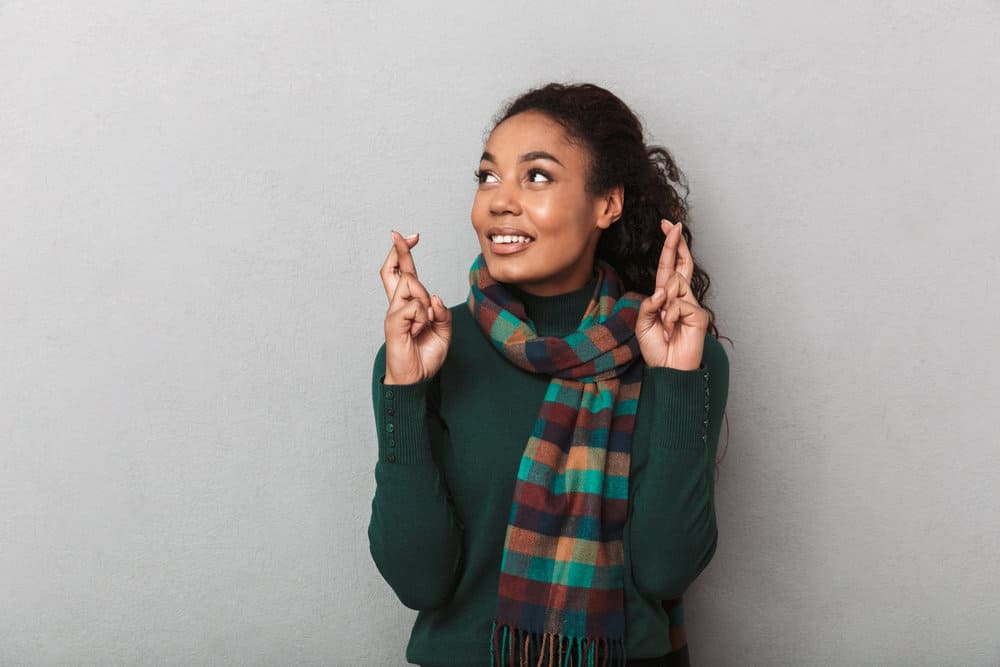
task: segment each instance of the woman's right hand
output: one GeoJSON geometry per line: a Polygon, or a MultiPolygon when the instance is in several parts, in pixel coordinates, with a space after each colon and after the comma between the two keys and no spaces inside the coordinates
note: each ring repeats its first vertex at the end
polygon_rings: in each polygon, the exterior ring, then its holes
{"type": "Polygon", "coordinates": [[[417,235],[405,238],[397,232],[392,231],[393,245],[380,273],[389,303],[384,325],[386,345],[386,365],[385,384],[412,384],[432,378],[443,364],[451,338],[451,313],[438,295],[431,296],[419,281],[410,250],[420,240],[417,235]]]}

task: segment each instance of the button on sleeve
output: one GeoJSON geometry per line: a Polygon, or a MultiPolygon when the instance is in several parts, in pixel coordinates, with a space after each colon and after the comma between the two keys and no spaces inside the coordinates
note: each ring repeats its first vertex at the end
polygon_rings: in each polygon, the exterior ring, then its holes
{"type": "Polygon", "coordinates": [[[385,463],[400,464],[420,463],[430,459],[425,435],[426,401],[427,381],[408,385],[381,385],[382,390],[376,393],[376,416],[379,450],[379,460],[385,463]]]}

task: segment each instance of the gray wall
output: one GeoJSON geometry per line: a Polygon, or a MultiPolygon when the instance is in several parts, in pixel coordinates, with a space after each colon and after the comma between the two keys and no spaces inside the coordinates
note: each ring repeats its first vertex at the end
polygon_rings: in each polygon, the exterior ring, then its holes
{"type": "Polygon", "coordinates": [[[370,561],[365,540],[376,452],[367,383],[385,308],[377,273],[393,229],[423,233],[416,259],[427,284],[453,304],[465,298],[467,267],[477,249],[468,221],[476,162],[488,121],[508,96],[549,79],[592,80],[614,89],[644,117],[652,138],[669,146],[690,179],[695,253],[713,277],[712,304],[733,346],[728,447],[718,484],[720,550],[687,597],[691,644],[697,665],[996,665],[1000,659],[1000,475],[998,326],[1000,263],[1000,3],[979,2],[549,3],[444,4],[331,2],[0,2],[0,665],[400,665],[413,613],[400,607],[370,561]]]}

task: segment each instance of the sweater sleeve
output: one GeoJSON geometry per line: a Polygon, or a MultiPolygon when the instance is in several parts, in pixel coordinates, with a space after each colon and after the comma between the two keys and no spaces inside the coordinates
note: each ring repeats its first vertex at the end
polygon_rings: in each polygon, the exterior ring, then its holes
{"type": "Polygon", "coordinates": [[[630,477],[630,510],[626,536],[633,579],[638,590],[649,599],[669,600],[680,596],[708,564],[715,553],[717,534],[714,500],[714,469],[722,418],[728,395],[729,364],[725,351],[714,337],[707,333],[701,369],[687,371],[665,368],[646,368],[636,416],[630,477]]]}
{"type": "Polygon", "coordinates": [[[405,606],[419,611],[445,606],[454,591],[461,565],[462,527],[455,514],[450,496],[432,454],[432,440],[447,438],[447,430],[433,405],[436,387],[434,380],[408,385],[387,385],[383,383],[385,368],[385,345],[376,356],[372,378],[373,398],[378,444],[378,460],[375,467],[376,488],[368,530],[370,551],[378,570],[405,606]]]}

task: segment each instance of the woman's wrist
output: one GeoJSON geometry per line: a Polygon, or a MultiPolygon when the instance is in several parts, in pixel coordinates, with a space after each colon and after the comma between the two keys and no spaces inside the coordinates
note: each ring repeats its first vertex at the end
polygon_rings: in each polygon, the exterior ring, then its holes
{"type": "Polygon", "coordinates": [[[417,384],[423,380],[420,378],[413,379],[403,378],[396,378],[387,370],[382,382],[385,385],[394,385],[401,386],[417,384]]]}
{"type": "Polygon", "coordinates": [[[704,370],[704,365],[701,363],[691,366],[690,364],[681,364],[669,365],[665,363],[663,365],[655,364],[646,364],[650,368],[667,369],[684,372],[704,370]]]}

